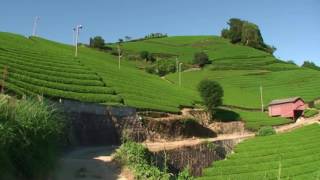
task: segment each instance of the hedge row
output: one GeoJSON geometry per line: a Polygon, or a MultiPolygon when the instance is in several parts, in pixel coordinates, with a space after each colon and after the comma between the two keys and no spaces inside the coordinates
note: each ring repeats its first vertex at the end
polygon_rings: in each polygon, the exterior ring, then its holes
{"type": "Polygon", "coordinates": [[[86,86],[74,85],[58,83],[46,81],[28,77],[26,76],[14,74],[10,74],[10,75],[7,80],[8,81],[14,84],[15,84],[17,80],[20,81],[36,85],[40,87],[47,87],[53,89],[61,90],[65,91],[69,91],[81,93],[85,93],[104,94],[115,94],[115,91],[112,89],[108,87],[98,86],[86,86]]]}
{"type": "Polygon", "coordinates": [[[85,67],[78,63],[80,62],[74,60],[74,63],[72,64],[63,64],[61,63],[69,60],[65,59],[61,59],[61,61],[56,61],[52,62],[50,58],[46,57],[47,58],[28,57],[20,56],[22,55],[16,54],[2,53],[1,52],[0,57],[14,59],[23,61],[27,61],[31,63],[35,63],[46,66],[52,66],[65,68],[80,69],[88,69],[85,67]]]}
{"type": "Polygon", "coordinates": [[[41,69],[55,71],[61,72],[85,74],[93,74],[95,73],[87,69],[79,69],[65,68],[52,66],[48,66],[40,65],[37,63],[30,63],[26,61],[28,60],[21,61],[23,60],[12,59],[8,58],[4,58],[0,56],[0,60],[3,62],[8,62],[18,64],[25,66],[27,66],[41,69]]]}
{"type": "Polygon", "coordinates": [[[24,66],[19,64],[7,62],[0,60],[0,68],[3,68],[4,66],[8,66],[10,72],[13,69],[17,69],[25,71],[27,71],[35,73],[44,74],[52,76],[68,78],[72,78],[86,80],[101,80],[99,79],[101,78],[94,74],[79,74],[63,72],[58,71],[46,70],[38,68],[36,68],[28,66],[24,66]]]}
{"type": "Polygon", "coordinates": [[[33,53],[34,49],[31,50],[33,51],[25,51],[18,49],[20,50],[12,49],[8,49],[7,47],[3,47],[5,48],[3,52],[7,53],[8,54],[17,55],[21,57],[30,59],[31,58],[38,60],[46,59],[50,59],[48,60],[53,63],[58,63],[66,65],[76,65],[78,64],[78,60],[70,61],[71,60],[65,61],[67,59],[73,59],[73,57],[62,56],[60,55],[57,56],[57,54],[51,55],[47,54],[49,53],[44,54],[38,53],[33,53]]]}
{"type": "Polygon", "coordinates": [[[121,103],[124,101],[123,100],[120,96],[116,95],[108,94],[100,94],[86,93],[82,93],[67,91],[60,90],[56,89],[52,89],[47,87],[43,87],[27,83],[21,81],[15,80],[14,84],[19,87],[35,93],[36,94],[40,94],[49,97],[57,98],[61,98],[77,100],[81,101],[90,102],[102,103],[109,102],[121,103]]]}
{"type": "MultiPolygon", "coordinates": [[[[97,80],[86,80],[69,78],[59,77],[54,76],[50,76],[43,74],[35,73],[21,70],[14,68],[9,68],[9,74],[16,74],[23,75],[38,79],[48,81],[59,83],[68,84],[80,85],[89,86],[103,86],[105,85],[104,82],[97,80]]],[[[3,69],[0,69],[0,73],[2,73],[3,69]]],[[[0,64],[0,68],[4,68],[1,66],[0,64]]]]}

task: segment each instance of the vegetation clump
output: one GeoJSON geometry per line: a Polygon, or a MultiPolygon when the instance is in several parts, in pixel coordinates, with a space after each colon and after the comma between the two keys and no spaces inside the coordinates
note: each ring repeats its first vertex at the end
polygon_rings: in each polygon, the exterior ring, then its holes
{"type": "Polygon", "coordinates": [[[104,49],[105,45],[105,40],[100,36],[96,36],[92,38],[90,38],[89,45],[90,47],[100,49],[104,49]]]}
{"type": "Polygon", "coordinates": [[[273,53],[276,49],[275,47],[271,47],[268,45],[264,43],[259,27],[256,24],[236,18],[231,18],[228,23],[229,27],[229,29],[223,29],[221,32],[221,36],[224,38],[230,39],[231,43],[240,43],[244,45],[268,52],[268,53],[273,54],[273,53]]]}
{"type": "Polygon", "coordinates": [[[134,173],[136,178],[139,179],[148,179],[152,180],[156,179],[161,180],[165,180],[169,179],[172,175],[160,169],[152,164],[150,152],[143,145],[131,141],[127,141],[121,145],[119,149],[118,148],[115,155],[115,159],[120,162],[120,163],[129,167],[134,173]]]}
{"type": "Polygon", "coordinates": [[[203,67],[207,64],[209,64],[209,59],[208,55],[204,52],[198,52],[194,54],[193,64],[197,64],[199,67],[203,67]]]}
{"type": "Polygon", "coordinates": [[[318,110],[314,109],[306,109],[304,112],[304,117],[309,118],[314,116],[318,114],[319,113],[318,110]]]}
{"type": "Polygon", "coordinates": [[[276,134],[276,132],[273,128],[272,126],[264,126],[266,127],[261,127],[258,131],[256,135],[259,136],[267,136],[271,135],[276,134]]]}
{"type": "Polygon", "coordinates": [[[302,65],[302,67],[303,67],[316,70],[320,70],[320,67],[315,64],[314,62],[308,61],[304,61],[302,65]]]}
{"type": "Polygon", "coordinates": [[[223,101],[222,98],[224,94],[223,89],[219,83],[215,81],[205,79],[200,82],[198,86],[198,90],[205,106],[206,106],[209,112],[214,113],[214,111],[217,107],[222,105],[223,101]]]}
{"type": "Polygon", "coordinates": [[[58,152],[58,146],[64,127],[63,120],[56,110],[42,102],[31,100],[18,100],[0,95],[0,175],[0,179],[31,179],[29,180],[45,179],[48,174],[53,168],[56,161],[56,156],[58,152]]]}
{"type": "Polygon", "coordinates": [[[158,38],[168,37],[168,35],[163,33],[151,33],[147,35],[143,38],[145,39],[149,39],[158,38]]]}
{"type": "Polygon", "coordinates": [[[153,74],[156,74],[160,76],[163,76],[170,73],[174,73],[176,70],[176,66],[175,62],[168,60],[162,59],[152,64],[147,66],[146,68],[146,72],[153,74]]]}

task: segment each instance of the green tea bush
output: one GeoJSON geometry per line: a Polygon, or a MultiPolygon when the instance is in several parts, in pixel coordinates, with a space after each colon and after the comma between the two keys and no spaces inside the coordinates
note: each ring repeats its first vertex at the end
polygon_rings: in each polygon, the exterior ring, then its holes
{"type": "Polygon", "coordinates": [[[309,118],[314,116],[318,114],[319,113],[318,110],[314,109],[306,109],[304,112],[304,117],[309,118]]]}
{"type": "Polygon", "coordinates": [[[32,100],[18,100],[8,97],[0,96],[0,179],[28,179],[36,180],[45,179],[48,174],[53,168],[56,161],[56,156],[58,152],[58,145],[61,139],[60,138],[63,133],[64,126],[63,119],[54,108],[45,104],[45,103],[32,100]]]}
{"type": "Polygon", "coordinates": [[[258,131],[256,135],[259,136],[267,136],[271,135],[276,134],[276,131],[270,126],[264,126],[266,127],[261,127],[258,131]]]}

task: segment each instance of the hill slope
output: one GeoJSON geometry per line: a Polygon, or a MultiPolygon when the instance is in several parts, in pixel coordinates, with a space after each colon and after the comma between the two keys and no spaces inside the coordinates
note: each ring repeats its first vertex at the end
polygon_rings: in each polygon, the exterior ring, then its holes
{"type": "Polygon", "coordinates": [[[53,98],[62,98],[78,100],[88,102],[94,102],[112,104],[122,104],[135,107],[153,109],[165,111],[178,111],[180,105],[191,106],[193,101],[199,99],[192,91],[175,86],[153,75],[147,74],[142,71],[137,69],[133,63],[124,60],[121,65],[121,70],[118,69],[117,58],[106,53],[101,52],[80,46],[79,53],[79,58],[73,58],[74,47],[34,37],[29,38],[9,33],[0,33],[0,68],[2,73],[6,65],[8,69],[8,77],[6,80],[6,85],[7,89],[18,94],[41,94],[53,98]]]}
{"type": "MultiPolygon", "coordinates": [[[[320,93],[316,90],[320,88],[320,72],[305,68],[301,68],[296,65],[279,60],[265,52],[244,46],[231,44],[228,40],[222,38],[211,36],[180,36],[178,37],[171,37],[124,43],[123,46],[125,53],[130,54],[138,55],[140,51],[146,50],[157,55],[161,58],[165,58],[169,60],[174,60],[175,56],[179,56],[180,61],[186,63],[191,63],[195,52],[205,51],[213,63],[202,70],[198,71],[188,71],[182,73],[182,86],[195,91],[198,83],[203,79],[212,79],[220,82],[223,87],[225,92],[224,103],[228,105],[250,108],[261,108],[260,97],[260,86],[263,86],[263,94],[265,107],[272,99],[292,97],[293,96],[302,96],[307,102],[320,97],[320,93]]],[[[178,85],[178,73],[166,75],[166,79],[178,85]]]]}

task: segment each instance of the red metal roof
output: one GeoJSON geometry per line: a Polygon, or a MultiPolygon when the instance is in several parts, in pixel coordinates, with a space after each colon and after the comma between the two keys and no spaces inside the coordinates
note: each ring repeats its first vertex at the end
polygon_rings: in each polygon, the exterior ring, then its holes
{"type": "Polygon", "coordinates": [[[274,100],[269,103],[269,105],[274,105],[278,104],[291,103],[295,102],[300,99],[301,100],[304,102],[302,98],[298,97],[290,97],[292,98],[280,99],[274,100]]]}

